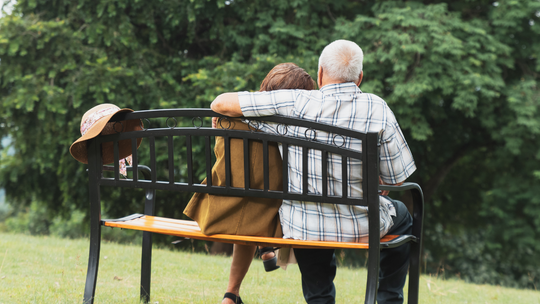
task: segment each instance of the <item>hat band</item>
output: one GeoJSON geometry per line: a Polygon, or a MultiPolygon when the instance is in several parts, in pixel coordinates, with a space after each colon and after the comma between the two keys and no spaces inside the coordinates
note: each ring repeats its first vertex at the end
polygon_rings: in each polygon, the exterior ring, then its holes
{"type": "Polygon", "coordinates": [[[81,124],[81,128],[80,130],[82,135],[84,135],[94,124],[97,121],[105,116],[112,114],[120,110],[119,108],[111,107],[109,107],[93,113],[87,117],[85,121],[81,124]]]}

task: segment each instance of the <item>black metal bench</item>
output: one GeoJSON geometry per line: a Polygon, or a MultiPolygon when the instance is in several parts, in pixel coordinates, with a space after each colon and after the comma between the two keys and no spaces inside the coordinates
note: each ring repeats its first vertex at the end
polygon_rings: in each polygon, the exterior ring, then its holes
{"type": "MultiPolygon", "coordinates": [[[[139,119],[144,123],[143,130],[99,136],[88,142],[88,164],[91,231],[89,261],[83,303],[93,303],[98,271],[101,237],[101,226],[116,227],[143,231],[140,297],[142,301],[149,302],[150,296],[152,233],[160,233],[189,238],[229,243],[299,248],[352,248],[369,250],[368,273],[365,303],[375,304],[378,279],[380,250],[395,247],[407,242],[411,242],[408,303],[418,303],[419,271],[423,213],[423,196],[420,187],[412,182],[398,187],[378,185],[378,133],[363,133],[333,126],[286,117],[273,116],[252,120],[256,126],[257,120],[277,122],[284,131],[282,135],[274,135],[255,131],[255,125],[253,132],[224,129],[213,129],[203,124],[211,117],[223,117],[208,109],[168,109],[120,113],[111,120],[121,125],[124,120],[139,119]],[[369,206],[369,239],[364,243],[306,241],[276,238],[232,235],[203,235],[196,222],[154,216],[156,190],[209,193],[219,195],[261,197],[341,204],[369,206]],[[328,195],[326,190],[321,193],[309,193],[307,185],[307,165],[303,165],[303,193],[288,192],[287,153],[283,153],[283,191],[268,190],[268,142],[279,142],[285,152],[291,144],[303,148],[304,164],[307,164],[307,151],[311,149],[322,151],[321,167],[326,175],[329,152],[344,159],[356,159],[362,162],[362,180],[363,198],[347,197],[347,191],[340,197],[328,195]],[[413,235],[389,236],[379,239],[379,205],[378,190],[402,191],[407,190],[411,192],[413,200],[413,235]],[[230,187],[230,160],[229,141],[232,137],[242,139],[244,143],[244,155],[248,155],[248,140],[257,140],[263,142],[264,178],[264,189],[253,189],[249,187],[249,175],[246,171],[245,188],[230,187]],[[146,192],[144,214],[133,214],[120,219],[101,220],[100,188],[104,187],[143,188],[146,192]],[[226,183],[225,187],[212,185],[212,139],[217,135],[225,138],[226,183]],[[119,153],[118,142],[122,140],[131,140],[133,161],[132,178],[121,178],[118,165],[119,153]],[[185,163],[181,164],[186,174],[178,176],[172,168],[181,165],[173,163],[175,154],[173,140],[179,137],[185,141],[186,150],[185,163]],[[164,141],[161,146],[167,146],[167,162],[168,178],[159,180],[157,172],[159,164],[156,159],[156,144],[160,141],[164,141]],[[101,143],[113,142],[115,162],[110,166],[102,166],[101,143]],[[194,164],[194,138],[203,138],[205,149],[204,164],[194,164]],[[356,138],[362,140],[362,152],[339,147],[335,143],[347,137],[356,138]],[[148,167],[140,165],[137,144],[137,138],[144,138],[141,146],[149,150],[148,167]],[[285,131],[288,125],[306,128],[305,138],[288,137],[285,131]],[[317,141],[317,135],[322,132],[332,133],[334,139],[332,145],[317,141]],[[197,165],[204,167],[208,184],[201,184],[195,173],[197,165]],[[165,120],[166,126],[152,128],[152,120],[165,120]],[[177,126],[180,119],[190,121],[187,127],[177,126]],[[112,171],[107,178],[103,171],[112,171]]],[[[347,181],[346,166],[343,166],[343,182],[347,181]]],[[[327,189],[327,179],[325,175],[322,189],[327,189]]],[[[246,157],[244,168],[248,171],[249,163],[246,157]]]]}

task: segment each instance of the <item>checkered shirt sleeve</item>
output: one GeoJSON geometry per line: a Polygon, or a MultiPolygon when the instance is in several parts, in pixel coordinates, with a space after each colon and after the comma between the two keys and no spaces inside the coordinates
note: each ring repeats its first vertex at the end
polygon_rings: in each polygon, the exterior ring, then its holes
{"type": "MultiPolygon", "coordinates": [[[[379,156],[380,160],[379,164],[380,170],[380,175],[383,181],[388,184],[396,184],[405,181],[416,169],[412,154],[401,130],[395,118],[392,118],[390,123],[388,123],[380,139],[380,143],[379,156]]],[[[388,107],[388,115],[393,117],[393,114],[388,107]]]]}

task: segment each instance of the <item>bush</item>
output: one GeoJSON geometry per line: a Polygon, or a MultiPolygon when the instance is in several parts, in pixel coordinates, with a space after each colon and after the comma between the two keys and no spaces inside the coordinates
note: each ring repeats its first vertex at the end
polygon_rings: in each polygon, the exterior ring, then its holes
{"type": "Polygon", "coordinates": [[[12,211],[5,221],[6,230],[9,232],[22,233],[27,233],[33,235],[48,235],[51,222],[47,214],[47,207],[36,202],[32,202],[29,207],[27,207],[22,210],[18,210],[12,211]]]}
{"type": "Polygon", "coordinates": [[[540,270],[538,266],[538,261],[534,258],[534,252],[529,248],[512,248],[504,247],[490,239],[489,226],[475,231],[467,230],[452,232],[446,231],[440,224],[424,232],[424,263],[426,273],[432,273],[448,277],[457,277],[469,282],[480,284],[489,284],[513,287],[535,289],[539,286],[540,270]]]}

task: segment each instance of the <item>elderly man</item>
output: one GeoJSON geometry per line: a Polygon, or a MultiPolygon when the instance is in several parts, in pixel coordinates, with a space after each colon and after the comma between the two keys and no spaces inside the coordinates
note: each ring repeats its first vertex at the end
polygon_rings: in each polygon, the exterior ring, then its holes
{"type": "MultiPolygon", "coordinates": [[[[254,92],[226,93],[216,97],[211,106],[213,111],[230,116],[266,116],[278,114],[340,126],[365,132],[383,132],[380,141],[380,161],[381,183],[394,185],[403,183],[416,169],[411,153],[394,115],[384,100],[373,94],[364,93],[358,88],[363,78],[362,64],[363,52],[356,43],[344,40],[337,40],[326,46],[320,56],[317,81],[320,90],[281,90],[269,92],[254,92]]],[[[334,241],[357,241],[368,235],[367,207],[284,200],[280,210],[280,218],[285,238],[334,241]]],[[[333,282],[336,271],[334,249],[294,249],[302,276],[303,295],[308,303],[335,303],[335,288],[333,282]]],[[[380,282],[377,297],[379,303],[403,303],[403,288],[408,268],[409,244],[381,252],[380,282]]],[[[412,219],[403,203],[380,195],[381,235],[411,233],[412,219]]],[[[289,191],[302,191],[301,163],[294,162],[301,150],[290,147],[289,152],[289,191]]],[[[341,195],[341,159],[330,159],[328,194],[341,195]]],[[[348,167],[350,196],[361,196],[358,185],[362,181],[360,164],[351,162],[348,167]]],[[[310,191],[319,192],[322,184],[320,175],[310,173],[309,183],[310,191]]],[[[359,150],[360,144],[356,139],[346,139],[345,147],[359,150]]],[[[266,132],[276,132],[276,126],[266,122],[261,129],[266,132]]],[[[302,137],[305,130],[293,127],[293,135],[302,137]]],[[[327,134],[316,139],[331,143],[333,137],[327,134]]],[[[309,168],[315,167],[317,159],[310,159],[309,168]]]]}

